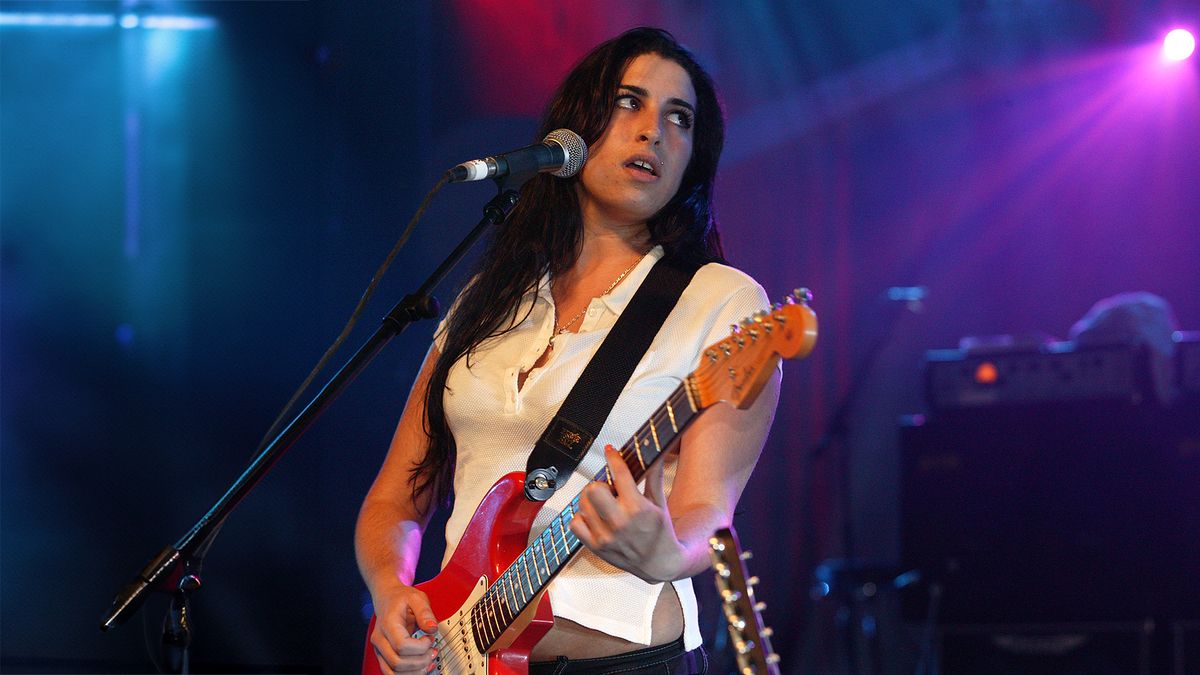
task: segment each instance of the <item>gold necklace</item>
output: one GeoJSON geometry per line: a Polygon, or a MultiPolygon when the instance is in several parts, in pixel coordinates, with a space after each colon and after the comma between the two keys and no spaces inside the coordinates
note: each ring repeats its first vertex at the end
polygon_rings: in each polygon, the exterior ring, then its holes
{"type": "MultiPolygon", "coordinates": [[[[559,336],[567,332],[572,325],[582,317],[590,305],[591,299],[582,309],[565,323],[561,325],[556,325],[553,333],[548,342],[547,350],[552,350],[554,345],[554,340],[559,336]]],[[[644,258],[645,253],[631,265],[618,275],[614,281],[599,295],[592,298],[592,300],[606,296],[612,292],[615,288],[644,258]]],[[[554,308],[555,314],[555,319],[557,319],[557,304],[554,308]]]]}

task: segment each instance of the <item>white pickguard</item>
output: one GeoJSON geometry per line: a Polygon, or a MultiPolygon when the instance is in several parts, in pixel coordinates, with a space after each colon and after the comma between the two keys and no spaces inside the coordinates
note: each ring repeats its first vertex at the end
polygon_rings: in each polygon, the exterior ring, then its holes
{"type": "MultiPolygon", "coordinates": [[[[455,613],[439,623],[435,644],[438,650],[433,673],[451,675],[486,675],[488,671],[487,655],[477,652],[470,616],[470,610],[487,590],[488,582],[486,577],[480,577],[470,595],[455,613]]],[[[422,637],[429,634],[419,629],[412,637],[422,637]]]]}

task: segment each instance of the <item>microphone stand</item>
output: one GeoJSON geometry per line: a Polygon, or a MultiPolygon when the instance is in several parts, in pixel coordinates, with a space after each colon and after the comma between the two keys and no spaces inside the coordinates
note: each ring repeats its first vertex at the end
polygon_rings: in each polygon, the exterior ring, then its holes
{"type": "MultiPolygon", "coordinates": [[[[829,595],[837,597],[841,604],[837,619],[837,641],[842,651],[845,675],[859,674],[857,629],[861,621],[857,597],[871,597],[875,593],[861,594],[864,587],[876,588],[899,578],[900,571],[869,566],[857,558],[852,508],[851,452],[847,439],[850,414],[869,373],[876,365],[880,355],[892,336],[892,328],[906,312],[918,312],[928,292],[924,286],[887,288],[882,298],[898,307],[884,324],[885,329],[877,334],[851,372],[850,386],[838,400],[825,426],[825,432],[809,451],[810,466],[825,455],[839,440],[842,445],[837,461],[839,484],[839,505],[842,512],[842,559],[826,559],[816,567],[814,588],[823,591],[814,593],[814,601],[829,595]]],[[[867,672],[875,672],[875,664],[868,664],[867,672]]]]}
{"type": "Polygon", "coordinates": [[[263,450],[209,511],[177,542],[164,548],[117,594],[100,627],[104,632],[124,622],[144,604],[148,591],[160,591],[172,594],[171,605],[164,621],[163,654],[171,673],[187,673],[191,631],[190,598],[201,586],[200,572],[204,556],[215,535],[235,507],[245,498],[303,433],[373,359],[389,341],[415,321],[438,317],[439,305],[430,293],[486,230],[503,222],[518,202],[518,189],[533,173],[515,172],[496,180],[500,192],[485,205],[483,218],[414,293],[407,295],[383,318],[382,325],[333,377],[307,406],[263,450]]]}

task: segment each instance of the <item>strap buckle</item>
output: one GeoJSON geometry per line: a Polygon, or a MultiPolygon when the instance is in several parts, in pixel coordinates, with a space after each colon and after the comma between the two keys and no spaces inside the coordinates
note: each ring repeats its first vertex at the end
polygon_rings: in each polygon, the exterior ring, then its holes
{"type": "Polygon", "coordinates": [[[556,480],[558,469],[554,466],[536,469],[528,474],[524,486],[525,497],[532,501],[545,501],[554,494],[557,487],[556,480]]]}

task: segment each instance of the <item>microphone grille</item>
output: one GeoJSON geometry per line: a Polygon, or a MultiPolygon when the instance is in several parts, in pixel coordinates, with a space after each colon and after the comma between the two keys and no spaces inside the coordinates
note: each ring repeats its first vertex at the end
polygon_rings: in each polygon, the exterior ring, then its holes
{"type": "Polygon", "coordinates": [[[543,143],[555,143],[565,150],[566,158],[562,166],[551,174],[563,178],[572,177],[580,171],[587,159],[588,149],[582,138],[572,130],[562,128],[550,132],[544,139],[543,143]]]}

